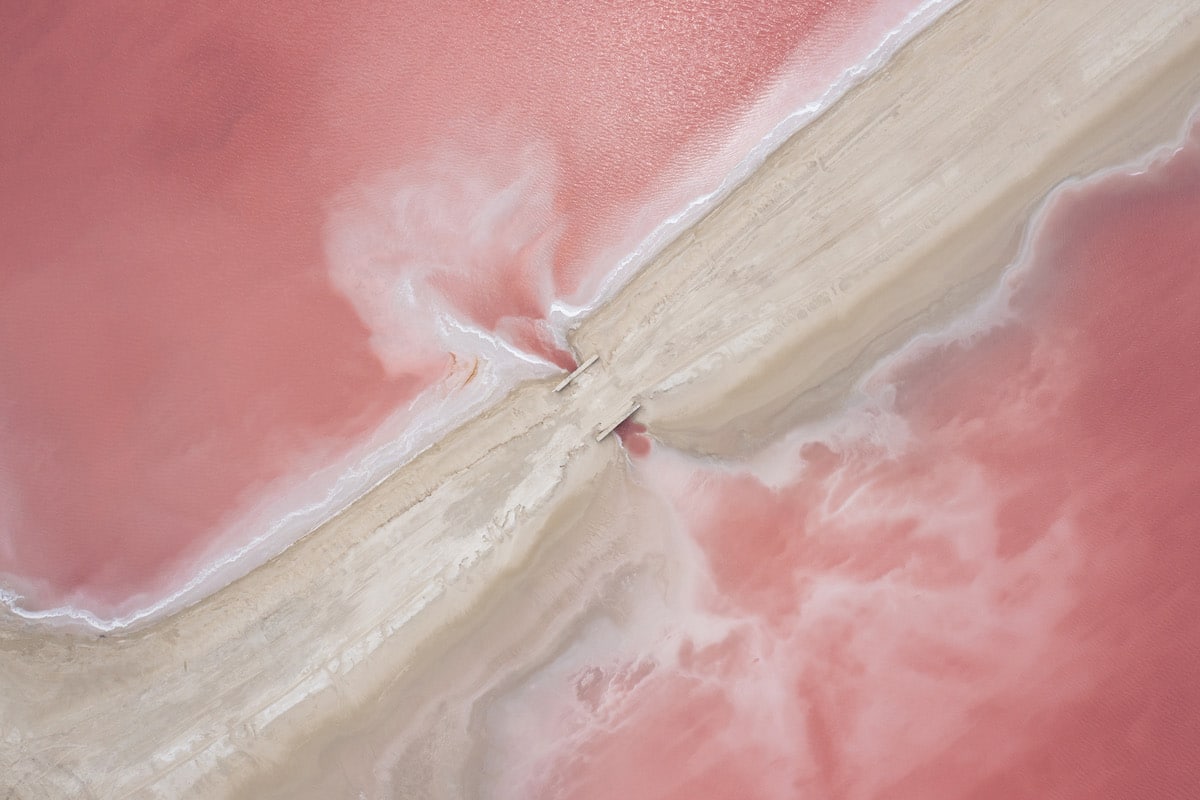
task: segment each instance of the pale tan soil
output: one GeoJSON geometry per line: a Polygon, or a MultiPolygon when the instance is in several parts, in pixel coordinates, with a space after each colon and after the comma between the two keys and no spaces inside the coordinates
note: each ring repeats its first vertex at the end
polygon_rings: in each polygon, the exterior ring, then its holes
{"type": "Polygon", "coordinates": [[[577,351],[602,360],[563,394],[551,394],[552,381],[526,386],[407,466],[337,518],[276,559],[192,608],[127,636],[80,637],[0,619],[0,798],[354,797],[353,785],[406,797],[460,797],[477,793],[485,700],[562,646],[591,613],[621,614],[629,580],[661,580],[646,532],[664,523],[661,510],[639,490],[613,437],[597,445],[592,434],[640,398],[640,420],[669,445],[718,454],[738,454],[835,405],[867,365],[911,335],[964,307],[1015,257],[1024,225],[1045,194],[1062,179],[1128,160],[1174,137],[1200,98],[1200,0],[1160,3],[1090,0],[968,0],[903,51],[888,67],[783,146],[746,184],[667,250],[576,334],[577,351]]]}

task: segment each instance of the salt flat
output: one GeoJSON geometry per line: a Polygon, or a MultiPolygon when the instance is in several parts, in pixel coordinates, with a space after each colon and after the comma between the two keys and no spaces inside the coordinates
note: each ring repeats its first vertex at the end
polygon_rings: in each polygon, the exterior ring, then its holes
{"type": "Polygon", "coordinates": [[[640,420],[663,442],[700,453],[739,454],[835,406],[874,359],[976,299],[1017,255],[1026,222],[1050,190],[1065,179],[1128,161],[1174,138],[1200,99],[1200,0],[1162,4],[968,0],[905,48],[892,63],[779,149],[742,187],[671,245],[574,335],[576,353],[601,359],[563,393],[553,393],[554,379],[527,385],[408,465],[342,514],[263,567],[188,610],[129,634],[101,638],[49,631],[4,617],[0,629],[0,786],[12,797],[334,797],[348,794],[348,778],[321,757],[332,741],[360,742],[365,775],[378,756],[404,775],[387,789],[400,797],[459,797],[480,792],[465,770],[481,750],[472,720],[478,703],[517,670],[549,654],[597,597],[618,598],[621,575],[648,559],[651,548],[629,536],[650,514],[614,437],[597,443],[593,435],[638,400],[640,420]]]}

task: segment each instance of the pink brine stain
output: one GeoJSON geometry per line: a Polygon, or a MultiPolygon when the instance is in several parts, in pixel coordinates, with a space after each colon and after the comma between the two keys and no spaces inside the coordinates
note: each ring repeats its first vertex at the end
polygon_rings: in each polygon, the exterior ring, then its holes
{"type": "Polygon", "coordinates": [[[1200,646],[1200,283],[1200,131],[1198,127],[1179,153],[1139,174],[1116,175],[1063,191],[1039,226],[1030,261],[1007,278],[1007,308],[969,338],[912,348],[874,375],[868,387],[894,386],[894,400],[870,400],[830,426],[828,435],[786,447],[790,473],[779,478],[779,466],[719,472],[670,453],[653,453],[644,475],[665,492],[701,556],[696,607],[663,621],[660,651],[601,659],[559,684],[530,682],[530,716],[516,730],[495,716],[494,785],[499,795],[550,798],[737,798],[1061,798],[1065,800],[1195,797],[1200,790],[1200,692],[1194,665],[1200,646]],[[523,745],[510,741],[513,729],[530,737],[523,745]]]}
{"type": "Polygon", "coordinates": [[[652,441],[647,434],[647,429],[644,425],[627,419],[618,425],[614,431],[628,453],[636,458],[646,457],[652,451],[652,441]]]}

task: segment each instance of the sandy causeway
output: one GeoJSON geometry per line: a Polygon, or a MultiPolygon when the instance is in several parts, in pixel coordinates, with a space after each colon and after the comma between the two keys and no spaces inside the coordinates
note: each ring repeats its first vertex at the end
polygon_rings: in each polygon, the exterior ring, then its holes
{"type": "Polygon", "coordinates": [[[1175,137],[1200,98],[1200,0],[1144,4],[1110,0],[967,0],[903,50],[891,64],[789,141],[713,212],[674,242],[573,336],[576,351],[601,360],[561,394],[547,381],[525,384],[494,409],[457,431],[276,559],[190,609],[127,635],[76,636],[0,618],[0,798],[337,797],[346,787],[321,756],[331,747],[362,754],[363,775],[375,768],[369,752],[395,766],[390,791],[401,797],[463,797],[481,790],[464,768],[480,757],[478,708],[518,672],[552,656],[600,598],[619,607],[628,575],[655,575],[654,517],[614,436],[597,444],[594,434],[639,399],[639,419],[663,443],[701,453],[736,456],[836,407],[866,367],[919,331],[948,318],[979,296],[1017,255],[1026,223],[1047,194],[1064,179],[1127,161],[1175,137]]]}

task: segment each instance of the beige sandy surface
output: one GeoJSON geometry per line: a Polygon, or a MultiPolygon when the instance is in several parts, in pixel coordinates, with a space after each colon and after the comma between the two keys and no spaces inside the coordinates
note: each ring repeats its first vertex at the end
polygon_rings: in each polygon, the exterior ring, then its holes
{"type": "Polygon", "coordinates": [[[1200,0],[1132,4],[1122,0],[969,0],[912,43],[884,70],[783,146],[742,188],[673,244],[576,334],[577,351],[602,360],[560,395],[550,382],[529,384],[410,464],[337,518],[270,563],[190,609],[127,636],[82,637],[31,628],[12,618],[0,619],[0,798],[346,797],[354,775],[372,776],[374,792],[401,797],[461,797],[479,793],[480,708],[518,672],[550,656],[599,603],[619,614],[631,581],[655,579],[655,505],[643,497],[614,438],[597,443],[593,434],[640,398],[640,419],[665,443],[702,452],[736,455],[833,406],[873,359],[977,297],[1017,253],[1023,227],[1041,200],[1062,179],[1128,160],[1174,137],[1200,98],[1200,0]]]}

